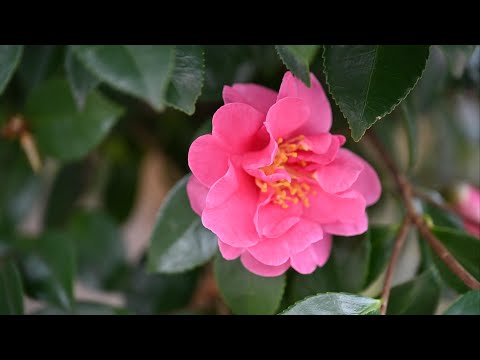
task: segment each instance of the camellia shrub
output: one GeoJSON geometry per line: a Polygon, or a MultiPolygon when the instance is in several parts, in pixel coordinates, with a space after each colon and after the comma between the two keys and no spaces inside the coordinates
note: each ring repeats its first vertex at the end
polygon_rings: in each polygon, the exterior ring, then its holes
{"type": "Polygon", "coordinates": [[[480,46],[472,45],[208,45],[27,45],[0,45],[0,314],[280,314],[285,315],[480,314],[480,46]]]}

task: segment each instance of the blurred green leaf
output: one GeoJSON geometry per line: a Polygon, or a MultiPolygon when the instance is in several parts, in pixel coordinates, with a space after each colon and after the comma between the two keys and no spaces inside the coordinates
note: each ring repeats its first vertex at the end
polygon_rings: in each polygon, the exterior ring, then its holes
{"type": "Polygon", "coordinates": [[[108,215],[101,211],[97,210],[88,212],[80,211],[73,216],[66,231],[68,236],[73,242],[76,250],[78,274],[86,283],[94,287],[103,288],[109,279],[126,261],[124,247],[119,229],[117,225],[108,215]]]}
{"type": "Polygon", "coordinates": [[[456,229],[463,232],[463,224],[460,218],[456,215],[438,208],[432,205],[427,203],[422,203],[424,213],[428,215],[432,220],[434,225],[440,227],[446,227],[456,229]]]}
{"type": "Polygon", "coordinates": [[[435,312],[440,296],[440,287],[436,280],[431,269],[429,269],[410,281],[392,288],[387,309],[387,314],[393,314],[397,315],[401,314],[418,315],[425,315],[432,314],[435,312]]]}
{"type": "Polygon", "coordinates": [[[282,315],[374,315],[378,314],[380,306],[380,300],[349,294],[339,293],[328,293],[326,294],[319,294],[305,299],[296,303],[285,311],[280,314],[282,315]]]}
{"type": "Polygon", "coordinates": [[[207,262],[215,253],[217,246],[217,238],[212,232],[204,228],[198,215],[192,211],[186,191],[186,185],[190,175],[188,175],[183,178],[174,186],[165,199],[161,207],[151,239],[150,248],[148,254],[148,272],[173,273],[182,272],[203,264],[207,262]]]}
{"type": "Polygon", "coordinates": [[[393,111],[396,107],[410,92],[422,75],[429,53],[429,46],[425,45],[329,45],[324,48],[324,70],[329,90],[338,105],[348,121],[352,137],[355,141],[359,141],[365,133],[374,123],[393,111]]]}
{"type": "Polygon", "coordinates": [[[27,102],[25,114],[42,154],[50,155],[62,160],[73,160],[83,157],[105,137],[123,111],[116,105],[112,103],[95,91],[91,92],[82,111],[78,111],[75,104],[68,85],[64,79],[55,78],[44,83],[32,92],[27,102]]]}
{"type": "MultiPolygon", "coordinates": [[[[435,226],[432,231],[436,236],[456,259],[464,268],[478,280],[480,280],[480,241],[474,237],[469,235],[464,232],[454,229],[439,227],[435,226]]],[[[439,257],[434,253],[433,260],[442,278],[448,286],[461,293],[467,292],[470,289],[454,274],[451,271],[439,257]]]]}
{"type": "Polygon", "coordinates": [[[369,227],[371,250],[369,258],[369,266],[368,275],[365,283],[364,284],[364,288],[368,286],[376,280],[385,271],[393,248],[394,242],[396,236],[397,226],[376,226],[374,225],[369,227]]]}
{"type": "Polygon", "coordinates": [[[2,94],[18,65],[23,51],[23,45],[0,45],[0,95],[2,94]]]}
{"type": "Polygon", "coordinates": [[[220,293],[233,313],[238,314],[248,314],[252,315],[259,314],[274,314],[278,308],[284,292],[285,284],[285,275],[274,277],[263,277],[255,275],[249,271],[241,264],[240,260],[226,261],[220,255],[215,258],[215,274],[220,293]]]}
{"type": "Polygon", "coordinates": [[[175,64],[175,46],[166,45],[74,45],[73,49],[82,63],[100,79],[119,91],[141,98],[158,111],[163,110],[168,86],[175,64]]]}
{"type": "Polygon", "coordinates": [[[76,57],[71,48],[68,48],[65,60],[65,66],[66,74],[74,99],[79,110],[84,108],[88,94],[100,84],[100,80],[89,71],[85,67],[76,57]]]}
{"type": "Polygon", "coordinates": [[[404,100],[400,105],[402,112],[402,117],[405,129],[407,135],[408,151],[408,168],[409,170],[413,169],[416,163],[417,155],[417,145],[418,141],[417,132],[417,123],[415,118],[413,118],[410,107],[408,103],[408,100],[404,100]]]}
{"type": "Polygon", "coordinates": [[[74,310],[70,311],[67,311],[63,309],[54,307],[52,306],[44,308],[32,314],[35,315],[131,315],[132,313],[127,309],[116,307],[100,303],[88,302],[79,302],[75,304],[74,310]]]}
{"type": "Polygon", "coordinates": [[[472,290],[459,297],[444,313],[444,315],[480,315],[480,291],[476,290],[472,290]]]}
{"type": "Polygon", "coordinates": [[[73,303],[73,287],[75,272],[75,263],[73,243],[67,234],[59,231],[49,231],[33,241],[33,249],[27,252],[26,256],[22,259],[21,264],[26,293],[33,298],[45,301],[68,310],[72,309],[73,303]]]}
{"type": "Polygon", "coordinates": [[[195,111],[195,104],[201,93],[204,77],[204,57],[202,48],[197,45],[177,45],[175,51],[175,66],[172,74],[171,81],[168,86],[166,97],[167,104],[184,112],[191,116],[195,111]]]}
{"type": "Polygon", "coordinates": [[[465,70],[467,64],[475,49],[475,45],[439,45],[444,54],[447,60],[449,66],[450,72],[455,78],[460,78],[465,70]]]}
{"type": "Polygon", "coordinates": [[[23,293],[20,275],[13,261],[6,259],[2,259],[0,256],[0,315],[16,315],[23,314],[23,293]]]}
{"type": "Polygon", "coordinates": [[[181,309],[188,305],[196,288],[199,273],[198,269],[180,274],[146,274],[141,266],[133,275],[131,285],[126,294],[128,308],[133,310],[137,314],[161,314],[181,309]]]}
{"type": "Polygon", "coordinates": [[[316,54],[319,48],[319,45],[275,45],[276,49],[279,56],[288,69],[292,71],[293,74],[299,78],[310,88],[310,70],[309,66],[316,54]]]}

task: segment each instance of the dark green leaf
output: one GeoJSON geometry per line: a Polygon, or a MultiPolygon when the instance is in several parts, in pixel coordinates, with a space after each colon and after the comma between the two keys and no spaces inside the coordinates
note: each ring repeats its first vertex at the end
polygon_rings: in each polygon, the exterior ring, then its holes
{"type": "Polygon", "coordinates": [[[308,86],[310,86],[310,70],[309,66],[318,51],[319,45],[276,45],[276,49],[279,56],[288,69],[292,71],[293,74],[299,78],[308,86]]]}
{"type": "Polygon", "coordinates": [[[149,314],[161,314],[181,309],[188,305],[196,288],[198,278],[200,273],[197,269],[179,274],[146,274],[141,267],[133,275],[131,282],[131,286],[127,292],[127,302],[128,308],[133,310],[135,313],[144,315],[149,314]]]}
{"type": "MultiPolygon", "coordinates": [[[[431,230],[436,236],[463,267],[478,280],[480,280],[480,241],[474,237],[467,234],[461,231],[453,229],[439,227],[435,227],[431,230]]],[[[461,293],[468,291],[469,289],[445,264],[435,253],[433,260],[442,278],[446,283],[449,286],[461,293]]]]}
{"type": "Polygon", "coordinates": [[[190,115],[195,112],[195,103],[200,95],[203,84],[204,76],[204,59],[202,47],[195,45],[178,45],[175,50],[175,67],[167,90],[166,99],[167,104],[184,112],[190,115]]]}
{"type": "Polygon", "coordinates": [[[407,136],[408,150],[408,169],[411,170],[415,165],[417,157],[417,126],[416,120],[412,116],[410,107],[407,99],[401,103],[402,116],[407,136]]]}
{"type": "Polygon", "coordinates": [[[148,255],[148,268],[149,272],[174,273],[182,272],[203,264],[209,260],[214,254],[217,247],[217,240],[215,235],[210,231],[204,228],[199,217],[192,211],[186,191],[186,184],[190,175],[187,175],[176,184],[172,189],[162,204],[152,236],[151,243],[148,255]]]}
{"type": "Polygon", "coordinates": [[[175,53],[174,46],[165,45],[77,45],[73,47],[78,57],[87,68],[100,79],[119,91],[141,98],[158,111],[163,110],[167,89],[175,65],[175,53]]]}
{"type": "Polygon", "coordinates": [[[248,314],[252,315],[259,314],[274,314],[278,308],[284,292],[285,284],[285,275],[274,277],[263,277],[255,275],[249,271],[241,264],[240,260],[226,261],[219,254],[215,261],[215,274],[220,293],[233,313],[238,314],[248,314]]]}
{"type": "Polygon", "coordinates": [[[456,229],[460,231],[464,229],[462,221],[457,215],[445,211],[437,207],[427,203],[422,203],[424,213],[428,215],[432,221],[435,226],[440,227],[446,227],[456,229]]]}
{"type": "Polygon", "coordinates": [[[89,302],[80,302],[76,303],[73,311],[65,311],[64,309],[53,307],[47,307],[40,310],[34,313],[33,315],[131,315],[130,311],[126,309],[115,307],[108,305],[99,303],[89,302]]]}
{"type": "Polygon", "coordinates": [[[369,258],[369,268],[367,280],[364,286],[368,286],[378,278],[382,274],[386,267],[392,251],[397,229],[397,226],[370,226],[369,230],[370,236],[371,250],[369,258]]]}
{"type": "Polygon", "coordinates": [[[367,129],[371,127],[374,123],[393,111],[396,106],[408,95],[422,75],[429,53],[429,46],[423,45],[338,45],[330,46],[325,46],[324,55],[324,69],[329,90],[336,102],[347,119],[355,141],[359,141],[367,129]]]}
{"type": "Polygon", "coordinates": [[[23,45],[0,45],[0,95],[2,94],[18,65],[23,51],[23,45]]]}
{"type": "Polygon", "coordinates": [[[51,79],[35,89],[29,98],[26,107],[26,116],[37,141],[41,153],[53,156],[63,160],[72,160],[80,158],[87,154],[92,148],[99,144],[108,133],[122,112],[118,106],[112,103],[94,90],[88,97],[83,111],[78,111],[66,81],[61,79],[51,79]]]}
{"type": "Polygon", "coordinates": [[[100,80],[89,71],[85,67],[76,57],[71,48],[68,48],[65,60],[65,68],[68,81],[77,106],[79,110],[83,109],[88,94],[100,84],[100,80]]]}
{"type": "Polygon", "coordinates": [[[79,276],[88,284],[94,287],[104,287],[105,284],[118,268],[124,264],[125,260],[124,248],[120,232],[117,225],[108,215],[100,211],[92,211],[90,212],[78,212],[72,219],[67,230],[68,237],[73,241],[76,249],[78,269],[79,276]]]}
{"type": "Polygon", "coordinates": [[[20,275],[15,265],[12,260],[4,260],[0,257],[0,315],[16,315],[23,314],[23,293],[20,275]]]}
{"type": "Polygon", "coordinates": [[[466,293],[457,299],[444,313],[444,315],[480,315],[480,291],[476,290],[471,291],[466,293]]]}
{"type": "Polygon", "coordinates": [[[282,315],[371,315],[378,314],[380,306],[380,300],[349,294],[339,293],[328,293],[326,294],[319,294],[308,298],[298,302],[285,311],[280,314],[282,315]]]}
{"type": "Polygon", "coordinates": [[[450,69],[450,73],[456,78],[460,78],[462,75],[469,60],[475,49],[475,45],[440,45],[440,49],[441,48],[447,60],[450,69]]]}
{"type": "Polygon", "coordinates": [[[21,263],[26,292],[33,298],[43,300],[68,310],[72,308],[73,304],[73,287],[75,272],[75,267],[74,250],[72,242],[66,233],[52,231],[42,235],[41,238],[35,239],[33,250],[27,254],[21,263]]]}
{"type": "Polygon", "coordinates": [[[387,314],[393,314],[398,315],[402,314],[417,315],[425,315],[432,314],[435,312],[440,296],[440,287],[433,274],[433,270],[429,269],[412,280],[392,288],[387,309],[387,314]]]}

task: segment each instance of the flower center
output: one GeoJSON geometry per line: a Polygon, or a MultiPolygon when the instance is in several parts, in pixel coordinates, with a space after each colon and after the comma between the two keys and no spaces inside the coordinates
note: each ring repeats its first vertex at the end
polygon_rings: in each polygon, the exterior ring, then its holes
{"type": "Polygon", "coordinates": [[[308,146],[301,141],[306,137],[304,135],[300,135],[287,141],[282,138],[277,138],[278,149],[272,164],[261,168],[261,169],[267,176],[275,173],[277,169],[283,169],[289,173],[291,180],[284,179],[271,182],[266,182],[257,178],[255,181],[261,192],[267,192],[270,187],[274,192],[272,202],[279,205],[283,208],[288,208],[289,203],[296,204],[300,202],[306,207],[310,206],[308,197],[309,193],[316,194],[316,191],[311,191],[310,185],[306,182],[306,178],[313,178],[312,174],[301,172],[300,173],[298,167],[303,168],[308,164],[303,160],[295,162],[296,167],[289,163],[289,158],[297,158],[299,151],[309,151],[308,146]]]}

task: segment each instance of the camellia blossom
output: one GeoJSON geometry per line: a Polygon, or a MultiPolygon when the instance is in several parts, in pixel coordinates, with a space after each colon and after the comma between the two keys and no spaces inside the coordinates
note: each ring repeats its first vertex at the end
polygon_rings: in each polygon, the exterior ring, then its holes
{"type": "Polygon", "coordinates": [[[306,86],[288,71],[284,76],[279,92],[254,84],[236,84],[224,87],[223,96],[225,104],[217,110],[212,119],[212,133],[198,137],[189,148],[188,162],[193,174],[186,187],[193,210],[201,216],[203,225],[217,235],[220,252],[225,259],[230,260],[240,257],[242,263],[249,271],[262,276],[277,276],[285,272],[290,266],[300,273],[309,274],[328,260],[332,244],[332,235],[352,236],[366,232],[368,225],[366,207],[376,202],[380,197],[381,187],[377,174],[367,162],[342,146],[346,140],[344,136],[329,133],[332,120],[330,104],[319,81],[311,74],[311,88],[306,86]]]}
{"type": "Polygon", "coordinates": [[[456,186],[451,200],[455,209],[462,219],[465,228],[467,232],[479,238],[480,238],[480,189],[469,184],[463,183],[456,186]]]}

